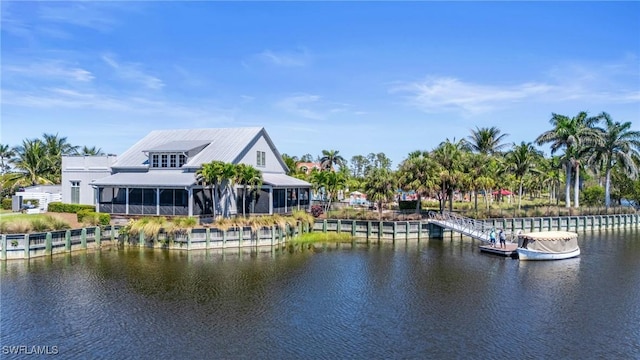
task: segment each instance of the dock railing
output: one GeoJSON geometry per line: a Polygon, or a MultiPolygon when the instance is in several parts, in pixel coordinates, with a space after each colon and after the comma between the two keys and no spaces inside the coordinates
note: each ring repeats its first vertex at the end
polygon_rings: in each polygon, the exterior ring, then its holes
{"type": "MultiPolygon", "coordinates": [[[[429,217],[431,221],[437,223],[439,225],[481,241],[486,242],[490,242],[489,235],[492,228],[495,228],[495,226],[483,220],[478,220],[465,217],[455,213],[445,211],[441,213],[437,212],[430,212],[429,217]]],[[[517,234],[503,229],[509,242],[517,241],[517,234]]],[[[499,241],[498,234],[496,231],[496,241],[499,241]]]]}

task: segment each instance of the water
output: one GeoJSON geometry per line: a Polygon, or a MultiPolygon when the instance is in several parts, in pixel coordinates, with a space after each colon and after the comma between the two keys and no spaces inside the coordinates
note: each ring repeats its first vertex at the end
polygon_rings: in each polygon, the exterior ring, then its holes
{"type": "Polygon", "coordinates": [[[470,359],[510,358],[525,359],[640,359],[640,235],[637,231],[584,233],[580,235],[581,258],[550,262],[524,262],[480,253],[474,241],[457,237],[440,240],[352,247],[331,245],[324,248],[256,253],[169,252],[156,250],[114,249],[5,263],[1,264],[0,349],[3,358],[13,358],[7,346],[47,346],[63,358],[250,359],[382,359],[470,359]]]}

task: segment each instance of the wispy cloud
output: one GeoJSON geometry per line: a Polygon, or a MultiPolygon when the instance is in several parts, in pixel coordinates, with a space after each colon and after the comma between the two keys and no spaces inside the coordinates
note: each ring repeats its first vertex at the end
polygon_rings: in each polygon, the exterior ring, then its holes
{"type": "Polygon", "coordinates": [[[101,2],[71,2],[58,4],[50,3],[40,6],[38,13],[40,19],[49,22],[67,24],[88,28],[104,32],[109,31],[118,24],[117,17],[112,13],[113,9],[123,9],[118,6],[114,7],[112,4],[101,2]]]}
{"type": "Polygon", "coordinates": [[[256,58],[264,62],[274,65],[284,67],[302,67],[308,65],[311,59],[311,56],[306,49],[299,50],[295,51],[275,51],[267,49],[260,53],[256,55],[256,58]]]}
{"type": "Polygon", "coordinates": [[[317,104],[320,99],[320,96],[307,94],[301,94],[292,96],[282,99],[276,103],[276,107],[292,114],[306,118],[316,120],[320,120],[325,117],[320,112],[311,109],[312,106],[317,104]]]}
{"type": "Polygon", "coordinates": [[[163,88],[164,84],[162,80],[146,73],[139,68],[143,67],[139,64],[131,63],[123,63],[116,61],[113,55],[103,55],[101,59],[114,70],[117,76],[124,80],[140,84],[148,89],[158,90],[163,88]]]}
{"type": "Polygon", "coordinates": [[[551,87],[545,84],[529,83],[503,87],[492,85],[466,83],[456,78],[444,77],[431,77],[422,81],[401,84],[397,85],[390,90],[391,93],[406,93],[411,104],[427,112],[435,112],[457,110],[469,113],[479,113],[489,111],[501,106],[506,102],[513,102],[548,92],[551,87]]]}
{"type": "Polygon", "coordinates": [[[75,67],[56,60],[44,60],[36,63],[15,65],[17,64],[11,64],[3,66],[3,75],[8,76],[16,75],[32,79],[35,78],[42,81],[51,80],[68,80],[80,82],[90,82],[96,77],[89,71],[80,67],[75,67]]]}
{"type": "Polygon", "coordinates": [[[529,103],[550,103],[572,101],[600,103],[631,103],[640,101],[640,75],[633,68],[632,62],[626,60],[622,62],[595,65],[591,64],[565,64],[554,67],[543,76],[544,80],[505,85],[471,83],[454,77],[432,76],[420,81],[397,83],[389,89],[389,93],[403,95],[411,105],[429,113],[444,112],[458,112],[468,115],[484,113],[513,106],[513,104],[525,101],[529,103]]]}

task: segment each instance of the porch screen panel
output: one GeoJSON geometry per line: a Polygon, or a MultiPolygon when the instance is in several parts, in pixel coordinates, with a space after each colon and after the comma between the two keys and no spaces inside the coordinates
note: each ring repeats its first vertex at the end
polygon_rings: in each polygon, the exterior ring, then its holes
{"type": "Polygon", "coordinates": [[[251,193],[250,201],[251,199],[253,206],[253,213],[258,214],[269,214],[269,192],[263,189],[259,191],[254,190],[251,193]]]}
{"type": "Polygon", "coordinates": [[[188,191],[184,189],[174,189],[174,197],[175,201],[174,208],[174,215],[183,215],[185,216],[189,214],[188,195],[188,191]]]}
{"type": "Polygon", "coordinates": [[[112,213],[117,214],[125,214],[126,212],[126,197],[127,193],[126,188],[122,188],[114,187],[113,211],[112,213]]]}
{"type": "Polygon", "coordinates": [[[104,188],[98,188],[98,194],[99,212],[106,213],[112,213],[113,207],[114,189],[111,187],[106,187],[104,188]]]}
{"type": "Polygon", "coordinates": [[[174,198],[175,194],[174,189],[160,189],[160,215],[174,215],[174,198]]]}
{"type": "Polygon", "coordinates": [[[274,189],[273,192],[273,212],[276,213],[284,213],[285,211],[286,197],[285,189],[274,189]]]}
{"type": "Polygon", "coordinates": [[[142,189],[138,188],[129,189],[129,214],[142,214],[143,200],[143,194],[142,189]]]}
{"type": "Polygon", "coordinates": [[[310,193],[309,195],[310,189],[308,188],[302,188],[300,189],[299,190],[299,203],[301,208],[307,209],[309,204],[309,199],[310,193]]]}
{"type": "Polygon", "coordinates": [[[153,215],[157,215],[157,193],[156,189],[143,189],[143,214],[153,215]]]}

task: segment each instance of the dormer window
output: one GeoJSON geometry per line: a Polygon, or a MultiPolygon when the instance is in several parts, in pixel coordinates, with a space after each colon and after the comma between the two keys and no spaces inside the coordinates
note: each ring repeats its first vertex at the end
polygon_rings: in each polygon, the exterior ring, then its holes
{"type": "Polygon", "coordinates": [[[187,156],[182,153],[150,153],[150,160],[151,168],[179,168],[187,163],[187,156]]]}
{"type": "Polygon", "coordinates": [[[189,157],[193,157],[205,148],[212,141],[200,140],[171,141],[143,151],[148,154],[150,167],[152,169],[173,169],[180,168],[187,164],[189,160],[189,157]]]}

